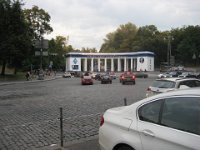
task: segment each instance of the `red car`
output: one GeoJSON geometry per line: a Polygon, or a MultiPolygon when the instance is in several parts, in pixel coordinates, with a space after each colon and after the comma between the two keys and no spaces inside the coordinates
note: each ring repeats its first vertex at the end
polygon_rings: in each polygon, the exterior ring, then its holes
{"type": "Polygon", "coordinates": [[[129,83],[135,84],[136,83],[135,80],[136,79],[135,75],[131,72],[126,72],[122,74],[120,78],[120,80],[122,84],[129,83]]]}
{"type": "Polygon", "coordinates": [[[93,80],[91,76],[90,77],[89,73],[86,72],[81,78],[81,84],[84,85],[93,85],[93,80]]]}
{"type": "Polygon", "coordinates": [[[121,84],[122,81],[122,77],[124,74],[123,72],[121,75],[120,73],[119,80],[121,84]]]}

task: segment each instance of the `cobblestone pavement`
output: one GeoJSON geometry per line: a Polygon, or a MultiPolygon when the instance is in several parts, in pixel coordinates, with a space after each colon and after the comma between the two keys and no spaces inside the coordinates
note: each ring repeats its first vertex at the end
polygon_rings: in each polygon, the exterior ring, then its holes
{"type": "Polygon", "coordinates": [[[126,96],[128,105],[145,97],[145,92],[149,84],[151,84],[153,80],[152,78],[144,79],[136,79],[136,85],[121,85],[118,79],[114,80],[112,84],[106,84],[102,85],[99,81],[95,81],[94,85],[88,86],[81,86],[79,78],[75,78],[67,79],[61,78],[46,82],[27,83],[21,84],[15,84],[0,86],[0,150],[28,150],[37,149],[54,144],[59,144],[60,125],[59,122],[59,108],[63,107],[63,118],[64,142],[66,142],[98,135],[99,124],[101,115],[106,109],[123,105],[123,100],[126,96]]]}

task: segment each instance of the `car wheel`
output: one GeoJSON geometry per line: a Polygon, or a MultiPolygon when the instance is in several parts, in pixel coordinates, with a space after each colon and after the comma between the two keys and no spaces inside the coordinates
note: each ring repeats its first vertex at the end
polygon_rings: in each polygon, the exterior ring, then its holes
{"type": "Polygon", "coordinates": [[[122,82],[123,86],[125,83],[126,82],[122,82]]]}
{"type": "Polygon", "coordinates": [[[110,81],[110,84],[112,84],[112,81],[110,81]]]}
{"type": "Polygon", "coordinates": [[[115,150],[135,150],[129,146],[125,145],[123,145],[119,147],[115,150]]]}
{"type": "Polygon", "coordinates": [[[133,85],[135,85],[135,81],[133,81],[133,85]]]}

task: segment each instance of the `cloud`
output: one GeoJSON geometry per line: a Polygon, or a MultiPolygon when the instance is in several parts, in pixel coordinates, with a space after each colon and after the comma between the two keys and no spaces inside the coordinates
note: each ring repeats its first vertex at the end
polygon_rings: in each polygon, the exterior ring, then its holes
{"type": "Polygon", "coordinates": [[[200,24],[199,15],[200,17],[200,9],[197,7],[200,6],[200,0],[194,0],[191,1],[187,0],[122,0],[58,0],[54,1],[50,0],[26,0],[25,3],[26,3],[25,7],[31,9],[32,5],[36,5],[40,8],[42,8],[50,14],[51,18],[51,25],[55,31],[46,37],[51,38],[60,35],[65,36],[69,36],[69,44],[76,48],[87,47],[95,47],[99,49],[107,33],[112,32],[117,29],[120,25],[129,22],[135,23],[138,27],[152,24],[156,26],[160,30],[169,30],[172,28],[181,27],[184,25],[196,25],[200,24]]]}

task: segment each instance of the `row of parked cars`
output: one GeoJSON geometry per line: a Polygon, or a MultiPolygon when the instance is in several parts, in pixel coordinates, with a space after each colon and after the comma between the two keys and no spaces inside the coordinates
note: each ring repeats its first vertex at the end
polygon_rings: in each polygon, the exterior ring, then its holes
{"type": "MultiPolygon", "coordinates": [[[[113,72],[108,72],[101,74],[103,73],[94,73],[86,72],[79,76],[81,76],[81,84],[84,85],[92,85],[93,83],[93,79],[101,81],[101,84],[108,84],[106,83],[112,84],[112,80],[117,78],[116,74],[113,72]]],[[[134,73],[126,71],[127,72],[122,73],[119,77],[119,79],[120,83],[124,84],[128,83],[132,83],[133,85],[137,82],[135,82],[136,76],[134,73]]],[[[63,75],[64,78],[70,78],[74,76],[75,75],[73,75],[69,72],[65,72],[63,75]]],[[[144,78],[148,77],[145,74],[144,78]]]]}
{"type": "Polygon", "coordinates": [[[200,150],[200,85],[200,81],[197,76],[193,77],[185,77],[183,72],[183,77],[179,76],[173,77],[161,77],[160,79],[156,79],[151,86],[148,87],[146,94],[147,98],[139,101],[131,105],[108,109],[102,116],[99,131],[99,142],[101,150],[171,150],[200,150]]]}
{"type": "Polygon", "coordinates": [[[200,79],[200,73],[187,71],[171,71],[169,72],[163,73],[158,75],[158,78],[169,78],[174,77],[189,78],[195,78],[200,79]]]}

